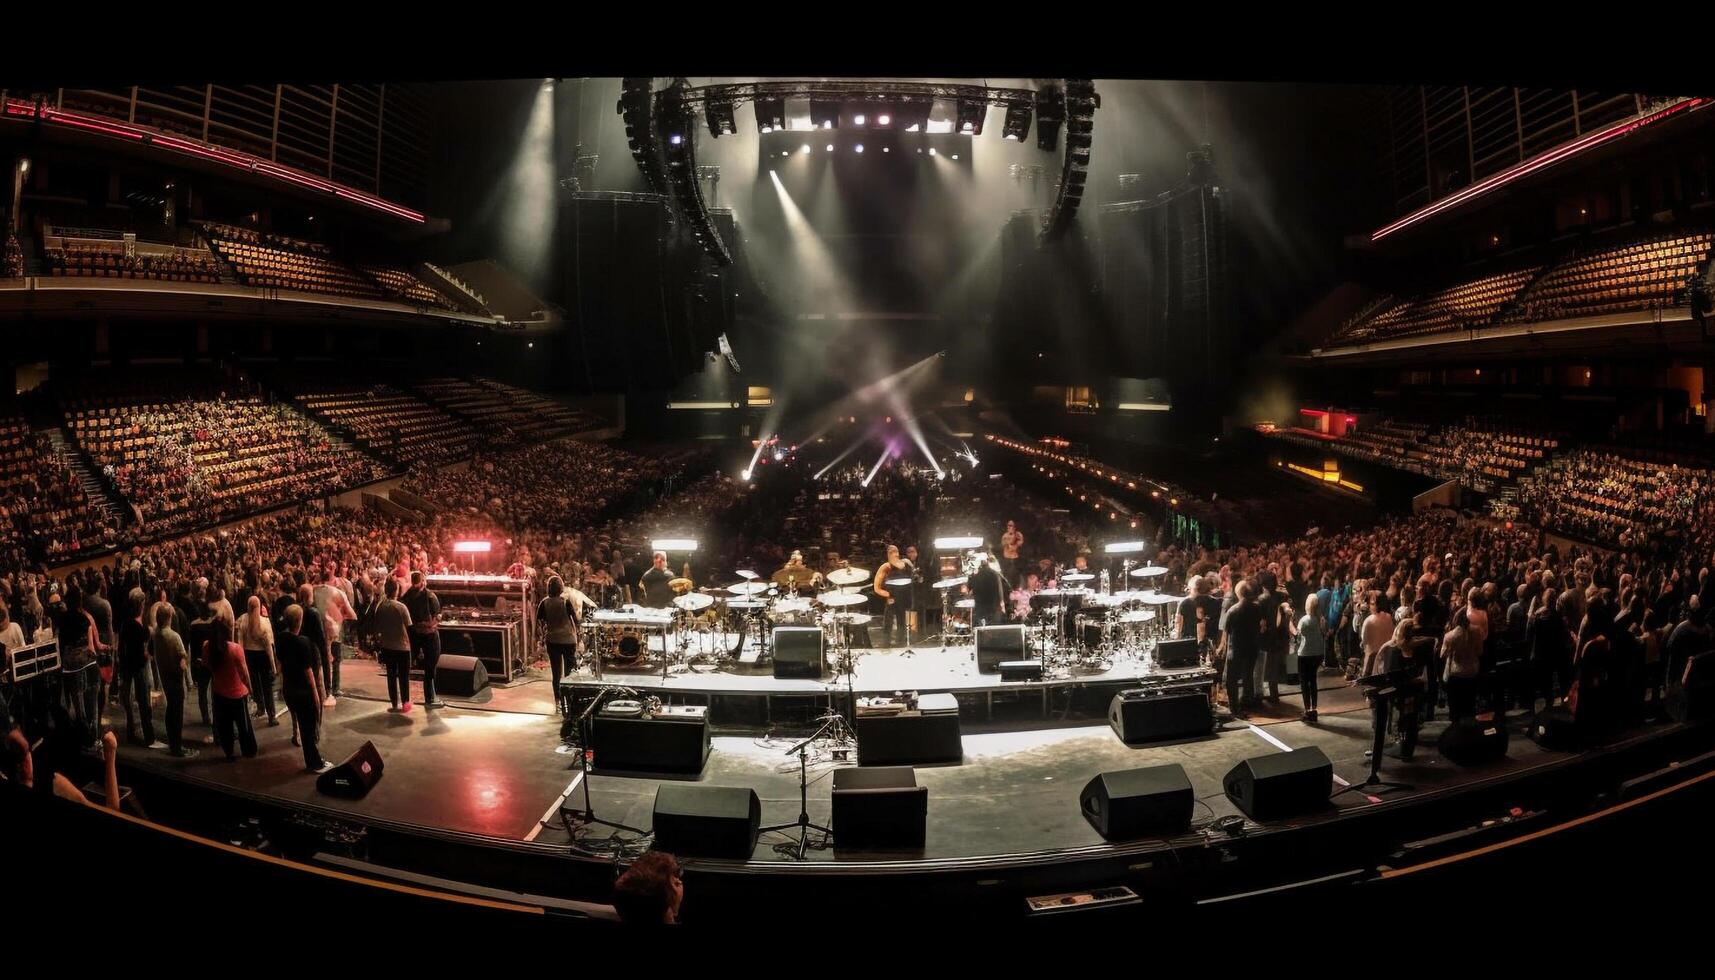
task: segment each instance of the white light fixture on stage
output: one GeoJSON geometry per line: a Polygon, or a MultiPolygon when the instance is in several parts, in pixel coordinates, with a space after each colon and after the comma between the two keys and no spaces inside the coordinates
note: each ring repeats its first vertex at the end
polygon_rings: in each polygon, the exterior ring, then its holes
{"type": "Polygon", "coordinates": [[[489,553],[492,549],[492,542],[485,540],[455,541],[453,548],[454,553],[489,553]]]}
{"type": "Polygon", "coordinates": [[[694,539],[671,538],[656,539],[651,542],[652,550],[666,552],[695,552],[698,548],[698,542],[694,539]]]}
{"type": "Polygon", "coordinates": [[[940,550],[960,550],[980,548],[983,543],[983,538],[979,536],[952,536],[935,538],[933,543],[934,547],[940,550]]]}
{"type": "Polygon", "coordinates": [[[1107,544],[1104,549],[1106,554],[1120,554],[1141,553],[1146,549],[1146,542],[1140,541],[1128,541],[1107,544]]]}

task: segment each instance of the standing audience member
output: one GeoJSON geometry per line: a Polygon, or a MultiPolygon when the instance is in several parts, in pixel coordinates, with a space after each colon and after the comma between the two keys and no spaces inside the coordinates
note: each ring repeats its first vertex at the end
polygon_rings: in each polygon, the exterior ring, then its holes
{"type": "Polygon", "coordinates": [[[615,883],[612,902],[623,923],[634,926],[651,927],[677,924],[679,910],[683,897],[683,878],[676,859],[666,851],[652,850],[639,857],[615,883]]]}
{"type": "Polygon", "coordinates": [[[390,711],[409,714],[411,710],[410,685],[411,637],[408,629],[412,621],[408,609],[396,599],[399,580],[389,576],[384,585],[384,598],[376,607],[372,615],[373,625],[379,637],[381,659],[386,671],[390,711]]]}
{"type": "Polygon", "coordinates": [[[421,664],[424,674],[423,686],[425,707],[429,710],[446,706],[435,694],[435,674],[441,649],[438,621],[440,602],[434,592],[427,588],[422,571],[414,571],[411,575],[411,587],[402,600],[411,617],[408,624],[412,659],[421,664]]]}
{"type": "Polygon", "coordinates": [[[262,599],[253,594],[247,601],[247,610],[237,623],[237,631],[249,672],[249,685],[256,718],[266,715],[270,728],[278,725],[273,686],[275,677],[274,660],[275,637],[272,625],[263,611],[262,599]]]}
{"type": "Polygon", "coordinates": [[[155,739],[151,702],[152,657],[149,631],[143,622],[142,599],[141,595],[130,601],[127,616],[120,629],[118,666],[120,679],[120,697],[125,709],[128,741],[153,748],[165,747],[155,739]],[[142,737],[138,738],[138,716],[140,716],[142,737]]]}
{"type": "Polygon", "coordinates": [[[185,701],[188,692],[187,655],[181,635],[173,628],[174,614],[172,606],[158,606],[155,610],[155,631],[150,639],[150,647],[161,678],[165,705],[168,750],[170,755],[179,758],[195,757],[197,750],[184,748],[182,739],[185,701]]]}
{"type": "Polygon", "coordinates": [[[1326,625],[1321,609],[1320,594],[1311,593],[1306,596],[1306,610],[1296,626],[1295,645],[1302,703],[1305,720],[1313,725],[1318,719],[1318,672],[1326,658],[1326,625]]]}
{"type": "MultiPolygon", "coordinates": [[[[276,638],[283,695],[294,720],[304,756],[306,772],[318,774],[334,767],[325,761],[319,751],[322,703],[319,691],[316,655],[309,642],[301,634],[306,615],[304,608],[295,604],[285,610],[284,633],[276,638]]],[[[308,615],[316,615],[312,609],[308,615]]]]}
{"type": "Polygon", "coordinates": [[[258,749],[246,700],[250,692],[247,680],[248,673],[244,651],[238,643],[232,641],[232,623],[228,620],[216,617],[210,625],[209,638],[204,644],[201,656],[209,671],[216,739],[228,761],[236,761],[237,755],[234,750],[235,739],[245,758],[256,757],[258,749]]]}

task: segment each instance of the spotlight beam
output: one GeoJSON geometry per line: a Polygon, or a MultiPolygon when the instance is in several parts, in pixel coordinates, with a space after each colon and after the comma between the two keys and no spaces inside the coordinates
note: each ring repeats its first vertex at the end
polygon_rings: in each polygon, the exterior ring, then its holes
{"type": "Polygon", "coordinates": [[[862,486],[867,488],[881,467],[893,453],[893,447],[890,445],[884,448],[883,452],[862,482],[862,486]]]}
{"type": "Polygon", "coordinates": [[[837,456],[814,474],[814,479],[819,479],[850,455],[858,448],[868,440],[868,436],[860,436],[849,445],[837,456]]]}

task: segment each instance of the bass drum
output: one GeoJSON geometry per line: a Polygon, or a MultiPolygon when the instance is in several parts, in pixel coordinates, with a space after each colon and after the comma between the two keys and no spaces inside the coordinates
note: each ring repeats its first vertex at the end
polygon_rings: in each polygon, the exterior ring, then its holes
{"type": "Polygon", "coordinates": [[[624,668],[638,666],[646,659],[647,643],[643,635],[633,628],[626,628],[613,636],[603,660],[605,666],[624,668]]]}

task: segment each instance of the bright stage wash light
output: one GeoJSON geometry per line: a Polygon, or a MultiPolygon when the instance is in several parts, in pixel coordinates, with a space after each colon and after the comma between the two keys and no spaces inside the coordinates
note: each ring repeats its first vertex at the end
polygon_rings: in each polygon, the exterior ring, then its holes
{"type": "Polygon", "coordinates": [[[817,129],[832,129],[837,128],[840,108],[838,103],[828,101],[812,100],[810,104],[812,126],[817,129]]]}
{"type": "Polygon", "coordinates": [[[1003,130],[1003,139],[1022,141],[1028,137],[1032,118],[1032,110],[1029,104],[1023,103],[1009,103],[1006,108],[1003,130]]]}
{"type": "Polygon", "coordinates": [[[866,116],[862,114],[856,114],[853,119],[854,124],[858,126],[864,126],[866,122],[866,116]]]}
{"type": "Polygon", "coordinates": [[[492,542],[485,540],[456,541],[453,547],[454,553],[489,553],[492,549],[492,542]]]}
{"type": "Polygon", "coordinates": [[[755,112],[759,130],[764,133],[785,130],[784,99],[758,99],[754,104],[755,112]]]}
{"type": "Polygon", "coordinates": [[[1145,550],[1146,543],[1142,541],[1129,541],[1106,544],[1104,551],[1108,554],[1123,554],[1140,553],[1145,550]]]}
{"type": "Polygon", "coordinates": [[[716,138],[725,135],[733,135],[736,131],[735,112],[734,105],[730,102],[713,102],[708,104],[706,112],[706,121],[711,137],[716,138]]]}
{"type": "Polygon", "coordinates": [[[860,154],[864,152],[864,145],[860,143],[855,145],[854,149],[856,153],[860,153],[860,154]]]}
{"type": "Polygon", "coordinates": [[[984,102],[973,100],[959,100],[957,104],[956,128],[958,132],[973,136],[981,136],[987,106],[984,102]]]}
{"type": "Polygon", "coordinates": [[[664,552],[695,552],[699,548],[697,539],[679,538],[664,538],[651,541],[652,550],[664,552]]]}
{"type": "Polygon", "coordinates": [[[951,536],[934,538],[933,545],[936,549],[945,551],[950,550],[966,550],[980,548],[983,543],[983,538],[979,536],[951,536]]]}

